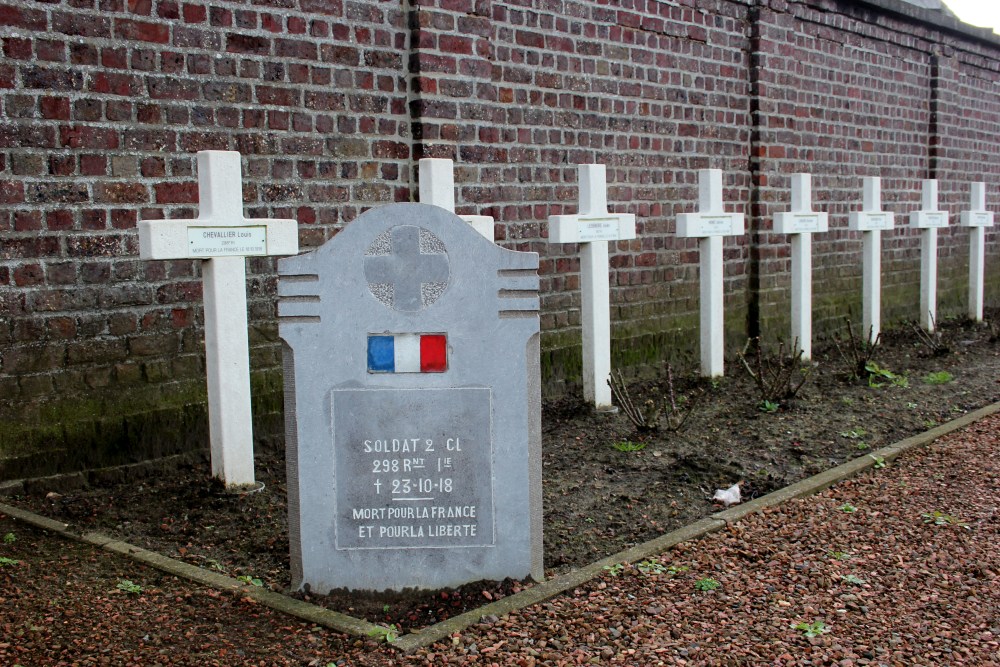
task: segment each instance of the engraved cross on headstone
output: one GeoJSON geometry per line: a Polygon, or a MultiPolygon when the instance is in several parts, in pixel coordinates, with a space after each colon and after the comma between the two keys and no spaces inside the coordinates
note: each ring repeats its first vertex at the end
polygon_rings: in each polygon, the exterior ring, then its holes
{"type": "Polygon", "coordinates": [[[424,295],[426,286],[448,282],[449,268],[447,255],[442,252],[427,252],[421,239],[420,228],[412,225],[400,225],[391,229],[388,253],[367,255],[364,259],[365,276],[370,284],[380,284],[390,286],[392,308],[406,312],[416,312],[426,306],[424,295]]]}
{"type": "Polygon", "coordinates": [[[245,264],[247,256],[292,255],[298,253],[298,228],[295,219],[244,219],[240,153],[228,151],[202,151],[197,154],[199,193],[199,214],[196,220],[144,220],[139,222],[140,257],[147,260],[188,259],[203,260],[205,336],[212,474],[231,488],[254,484],[253,438],[250,393],[249,354],[245,264]]]}

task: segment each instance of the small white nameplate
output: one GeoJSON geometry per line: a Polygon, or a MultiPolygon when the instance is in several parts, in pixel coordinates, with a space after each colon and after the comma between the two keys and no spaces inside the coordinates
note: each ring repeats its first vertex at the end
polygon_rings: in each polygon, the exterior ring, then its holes
{"type": "Polygon", "coordinates": [[[266,226],[225,226],[221,227],[188,227],[188,248],[192,257],[251,256],[262,256],[267,254],[267,237],[266,226]]]}
{"type": "Polygon", "coordinates": [[[855,211],[850,214],[849,223],[849,229],[855,231],[867,231],[888,230],[892,229],[894,221],[894,214],[890,212],[859,212],[855,211]]]}
{"type": "Polygon", "coordinates": [[[828,216],[825,212],[801,213],[782,212],[775,215],[775,232],[786,234],[828,232],[828,216]]]}
{"type": "Polygon", "coordinates": [[[741,235],[744,233],[744,214],[734,213],[706,214],[699,213],[684,213],[677,216],[677,235],[686,238],[716,236],[741,235]]]}
{"type": "Polygon", "coordinates": [[[579,242],[605,241],[616,240],[619,238],[619,230],[617,218],[603,218],[589,219],[581,218],[579,221],[579,242]]]}
{"type": "Polygon", "coordinates": [[[618,214],[605,217],[587,217],[576,215],[568,215],[550,216],[549,223],[549,241],[553,243],[581,243],[635,239],[635,214],[618,214]]]}
{"type": "Polygon", "coordinates": [[[961,213],[961,225],[968,227],[993,227],[994,217],[993,212],[987,211],[966,211],[961,213]]]}
{"type": "Polygon", "coordinates": [[[915,211],[910,213],[910,226],[916,228],[942,228],[948,226],[948,216],[947,212],[941,211],[915,211]]]}

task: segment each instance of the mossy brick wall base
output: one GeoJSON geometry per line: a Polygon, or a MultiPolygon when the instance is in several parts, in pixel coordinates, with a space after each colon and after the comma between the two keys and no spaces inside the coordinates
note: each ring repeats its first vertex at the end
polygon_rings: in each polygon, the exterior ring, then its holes
{"type": "MultiPolygon", "coordinates": [[[[830,212],[831,231],[814,239],[816,331],[822,337],[860,310],[860,238],[847,230],[848,212],[860,206],[862,176],[882,175],[885,206],[901,215],[919,206],[921,178],[939,178],[942,205],[954,214],[967,205],[969,181],[987,181],[989,207],[1000,206],[1000,40],[898,0],[559,0],[283,0],[271,2],[230,0],[0,0],[0,478],[134,459],[205,443],[200,266],[194,261],[141,262],[137,250],[137,220],[197,215],[194,153],[205,148],[243,152],[247,214],[298,219],[303,250],[320,244],[370,206],[414,199],[419,157],[455,159],[458,212],[493,215],[500,244],[541,254],[543,362],[548,392],[570,390],[579,378],[579,264],[575,247],[546,244],[546,217],[576,210],[576,164],[595,161],[608,165],[611,209],[638,214],[638,239],[616,243],[611,253],[615,364],[650,372],[661,359],[694,353],[697,339],[697,242],[675,237],[676,214],[695,209],[698,168],[724,169],[728,205],[747,214],[748,235],[726,241],[727,341],[736,349],[748,335],[787,336],[790,262],[787,237],[772,233],[772,214],[789,207],[789,174],[812,172],[815,205],[830,212]]],[[[249,261],[252,362],[261,439],[280,434],[280,348],[276,337],[273,259],[249,261]]],[[[900,227],[885,237],[884,314],[888,321],[918,318],[918,234],[900,227]]],[[[940,316],[964,313],[967,232],[954,226],[941,234],[940,316]]],[[[987,303],[998,304],[1000,241],[989,232],[987,303]]]]}

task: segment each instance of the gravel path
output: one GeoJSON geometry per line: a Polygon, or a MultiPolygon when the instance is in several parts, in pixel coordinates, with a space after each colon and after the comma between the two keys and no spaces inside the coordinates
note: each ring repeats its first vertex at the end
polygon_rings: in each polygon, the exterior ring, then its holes
{"type": "Polygon", "coordinates": [[[369,641],[345,637],[284,617],[241,597],[198,587],[83,545],[72,544],[1,517],[0,533],[15,536],[0,543],[0,556],[18,561],[0,567],[0,665],[108,665],[633,665],[1000,665],[1000,416],[993,416],[881,468],[807,499],[793,501],[750,517],[697,543],[683,544],[657,559],[615,570],[569,594],[499,619],[492,619],[413,656],[400,656],[369,641]],[[123,578],[142,586],[142,592],[128,593],[117,588],[123,578]]]}

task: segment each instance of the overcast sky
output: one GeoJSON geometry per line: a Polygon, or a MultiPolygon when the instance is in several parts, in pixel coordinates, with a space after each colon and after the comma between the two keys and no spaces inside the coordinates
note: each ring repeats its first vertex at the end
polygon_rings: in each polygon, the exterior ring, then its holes
{"type": "Polygon", "coordinates": [[[996,32],[1000,32],[1000,0],[944,0],[951,10],[965,22],[970,24],[992,28],[996,32]]]}

